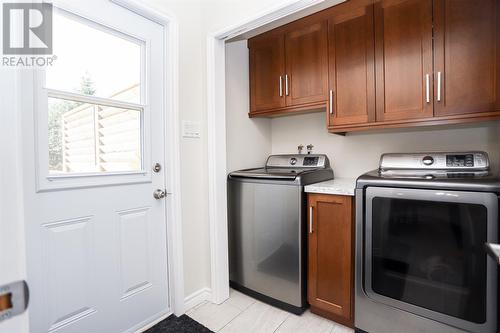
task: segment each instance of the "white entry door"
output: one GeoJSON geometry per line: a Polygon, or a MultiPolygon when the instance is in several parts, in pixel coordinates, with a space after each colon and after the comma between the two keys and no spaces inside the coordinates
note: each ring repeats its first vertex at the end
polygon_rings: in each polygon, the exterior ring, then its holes
{"type": "Polygon", "coordinates": [[[27,251],[27,278],[31,292],[29,311],[31,332],[95,333],[131,332],[169,312],[165,200],[164,195],[165,183],[164,82],[164,34],[160,25],[106,0],[80,1],[69,0],[54,2],[53,21],[54,62],[44,69],[24,73],[23,99],[24,159],[24,195],[27,251]],[[158,190],[157,199],[152,195],[158,190]]]}

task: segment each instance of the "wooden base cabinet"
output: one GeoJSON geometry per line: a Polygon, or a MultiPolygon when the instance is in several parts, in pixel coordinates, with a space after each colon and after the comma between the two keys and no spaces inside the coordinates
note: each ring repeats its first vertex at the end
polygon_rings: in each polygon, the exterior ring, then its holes
{"type": "Polygon", "coordinates": [[[353,327],[354,319],[354,258],[353,237],[354,233],[353,214],[353,197],[321,194],[308,194],[308,206],[309,212],[308,225],[308,301],[311,307],[311,312],[326,317],[349,327],[353,327]]]}

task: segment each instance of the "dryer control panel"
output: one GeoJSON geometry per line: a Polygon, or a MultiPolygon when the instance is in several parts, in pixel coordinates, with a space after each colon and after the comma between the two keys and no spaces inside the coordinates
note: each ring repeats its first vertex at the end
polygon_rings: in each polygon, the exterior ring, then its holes
{"type": "Polygon", "coordinates": [[[391,170],[429,170],[472,171],[488,171],[490,166],[487,152],[475,151],[469,152],[439,152],[417,153],[395,153],[383,154],[380,161],[380,170],[384,171],[391,170]]]}

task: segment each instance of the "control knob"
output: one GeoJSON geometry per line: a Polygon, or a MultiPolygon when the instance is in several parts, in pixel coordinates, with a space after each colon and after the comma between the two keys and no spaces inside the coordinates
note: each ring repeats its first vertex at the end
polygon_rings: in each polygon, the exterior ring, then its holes
{"type": "Polygon", "coordinates": [[[429,166],[433,164],[434,164],[434,158],[431,156],[425,156],[424,158],[423,156],[422,162],[424,165],[429,166]]]}

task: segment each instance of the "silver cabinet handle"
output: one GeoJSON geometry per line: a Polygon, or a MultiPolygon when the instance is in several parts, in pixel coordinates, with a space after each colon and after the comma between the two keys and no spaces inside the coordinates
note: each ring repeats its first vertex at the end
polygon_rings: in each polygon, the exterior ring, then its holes
{"type": "Polygon", "coordinates": [[[285,76],[285,95],[288,96],[289,94],[289,81],[287,73],[285,76]]]}
{"type": "Polygon", "coordinates": [[[333,115],[333,90],[330,90],[329,93],[329,111],[330,115],[333,115]]]}
{"type": "Polygon", "coordinates": [[[430,75],[428,74],[427,73],[425,77],[426,83],[426,102],[429,103],[430,103],[430,75]]]}
{"type": "Polygon", "coordinates": [[[438,72],[437,77],[437,101],[440,102],[441,100],[441,72],[438,72]]]}
{"type": "Polygon", "coordinates": [[[498,265],[500,265],[500,244],[485,243],[485,246],[488,254],[495,260],[498,265]]]}
{"type": "Polygon", "coordinates": [[[310,210],[309,214],[310,212],[309,221],[309,233],[312,234],[313,232],[313,208],[314,207],[310,206],[310,210]]]}
{"type": "Polygon", "coordinates": [[[280,76],[279,79],[279,94],[281,98],[283,95],[283,87],[282,80],[282,76],[280,76]]]}

